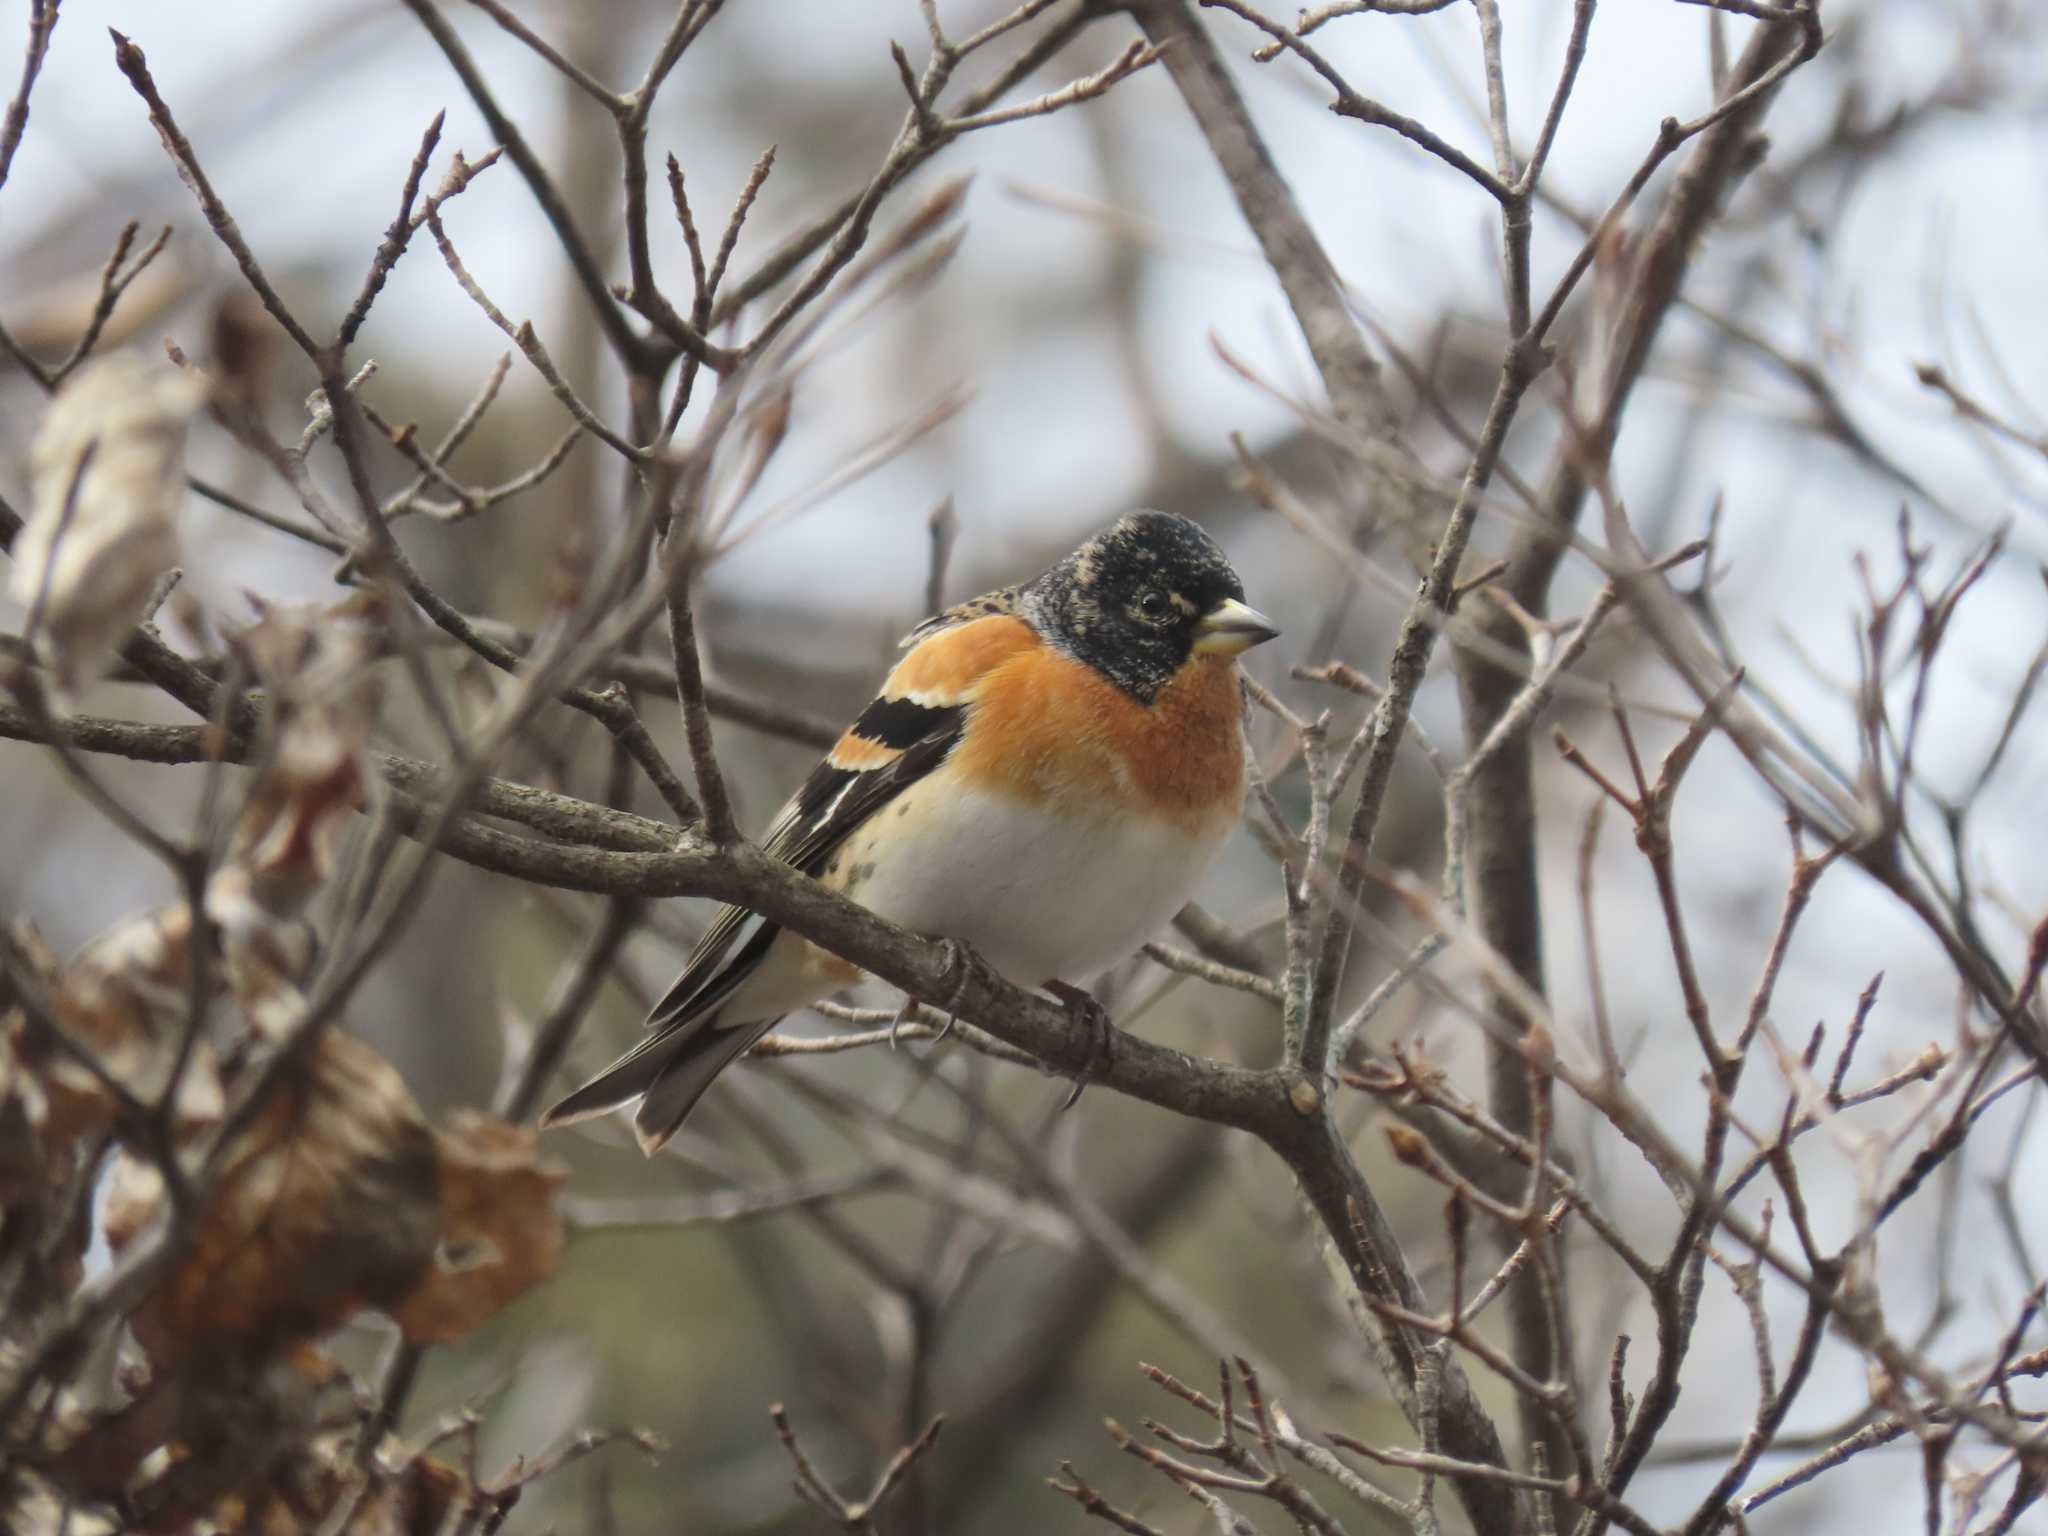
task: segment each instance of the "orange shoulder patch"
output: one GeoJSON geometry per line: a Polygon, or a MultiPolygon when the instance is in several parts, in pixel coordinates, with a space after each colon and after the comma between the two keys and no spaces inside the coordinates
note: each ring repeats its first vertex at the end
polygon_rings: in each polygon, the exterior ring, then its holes
{"type": "Polygon", "coordinates": [[[884,698],[901,698],[936,707],[949,707],[961,703],[977,683],[997,667],[1022,653],[1045,650],[1041,639],[1029,625],[1014,617],[999,615],[978,619],[940,631],[919,642],[893,669],[881,689],[884,698]]]}
{"type": "Polygon", "coordinates": [[[826,759],[834,768],[856,772],[868,771],[886,766],[902,755],[902,749],[868,739],[850,727],[839,739],[826,759]]]}
{"type": "Polygon", "coordinates": [[[1226,657],[1197,657],[1185,665],[1147,708],[1083,663],[1044,647],[1005,661],[982,682],[956,762],[963,775],[992,790],[1039,802],[1069,799],[1196,823],[1239,813],[1244,792],[1242,705],[1236,666],[1226,657]]]}

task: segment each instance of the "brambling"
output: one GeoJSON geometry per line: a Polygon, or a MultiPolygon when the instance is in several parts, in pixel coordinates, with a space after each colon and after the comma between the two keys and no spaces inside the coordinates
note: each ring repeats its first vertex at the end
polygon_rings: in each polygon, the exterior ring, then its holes
{"type": "MultiPolygon", "coordinates": [[[[923,623],[878,693],[776,818],[763,839],[767,851],[911,931],[964,942],[1003,976],[1100,1011],[1064,978],[1088,978],[1132,953],[1182,907],[1240,817],[1245,793],[1244,696],[1234,658],[1279,632],[1245,601],[1241,581],[1211,538],[1186,517],[1145,510],[1125,517],[1030,582],[977,597],[923,623]]],[[[715,1076],[781,1019],[861,979],[855,965],[739,906],[722,909],[649,1019],[647,1039],[546,1113],[542,1125],[565,1124],[638,1102],[636,1136],[649,1156],[669,1141],[715,1076]]]]}

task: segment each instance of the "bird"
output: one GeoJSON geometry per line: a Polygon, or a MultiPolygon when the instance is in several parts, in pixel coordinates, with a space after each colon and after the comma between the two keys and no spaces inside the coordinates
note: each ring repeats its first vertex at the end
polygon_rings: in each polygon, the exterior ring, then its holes
{"type": "MultiPolygon", "coordinates": [[[[967,600],[919,624],[878,692],[779,813],[761,840],[767,852],[910,931],[963,944],[1009,981],[1049,992],[1108,1031],[1100,1005],[1077,985],[1131,954],[1179,911],[1241,818],[1245,794],[1245,691],[1236,658],[1280,631],[1253,607],[1225,554],[1196,522],[1176,514],[1144,509],[1124,516],[1030,581],[967,600]]],[[[860,968],[739,905],[722,907],[647,1020],[645,1039],[541,1116],[542,1127],[564,1125],[636,1104],[634,1134],[649,1157],[669,1142],[715,1077],[787,1015],[861,980],[860,968]]]]}

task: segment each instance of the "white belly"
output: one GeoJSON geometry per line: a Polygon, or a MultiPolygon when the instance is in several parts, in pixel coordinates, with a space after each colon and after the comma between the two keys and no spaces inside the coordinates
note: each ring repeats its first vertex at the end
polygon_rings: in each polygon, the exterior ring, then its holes
{"type": "Polygon", "coordinates": [[[912,786],[848,841],[852,899],[915,932],[965,939],[997,970],[1020,985],[1035,987],[1052,978],[1079,984],[1129,955],[1164,927],[1189,898],[1237,819],[1234,814],[1216,816],[1191,835],[1187,824],[1120,813],[1079,820],[1033,802],[965,790],[942,773],[912,786]],[[894,820],[930,858],[871,861],[868,836],[894,820]]]}

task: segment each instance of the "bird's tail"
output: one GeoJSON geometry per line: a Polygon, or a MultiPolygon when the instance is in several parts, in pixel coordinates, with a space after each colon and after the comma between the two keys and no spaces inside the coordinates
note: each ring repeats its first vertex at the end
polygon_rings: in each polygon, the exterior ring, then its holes
{"type": "Polygon", "coordinates": [[[635,1135],[643,1152],[651,1157],[675,1135],[700,1097],[722,1070],[771,1029],[778,1019],[752,1020],[726,1028],[701,1015],[655,1032],[594,1078],[541,1115],[542,1129],[596,1117],[641,1100],[635,1119],[635,1135]]]}

